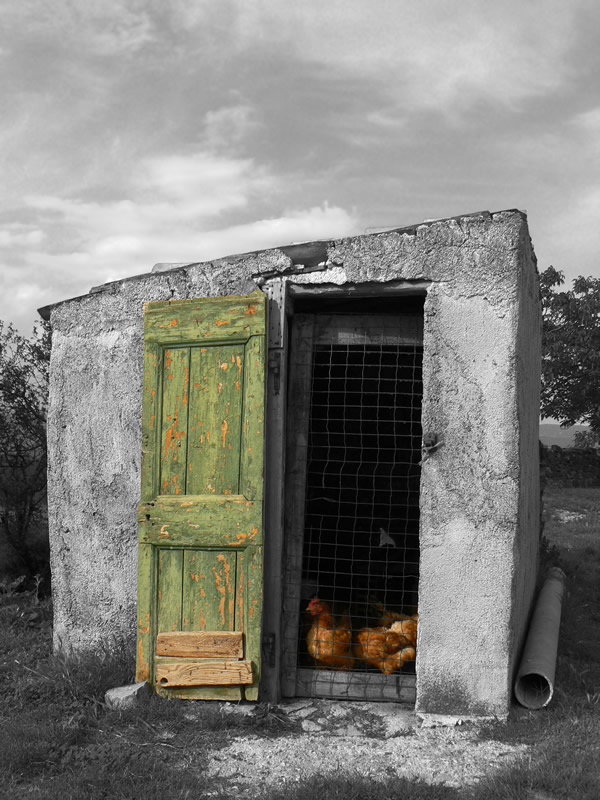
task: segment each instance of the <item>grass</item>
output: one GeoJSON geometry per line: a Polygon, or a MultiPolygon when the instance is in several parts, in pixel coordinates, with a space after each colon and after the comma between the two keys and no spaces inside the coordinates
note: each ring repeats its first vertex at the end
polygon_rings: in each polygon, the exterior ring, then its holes
{"type": "Polygon", "coordinates": [[[530,758],[496,782],[489,782],[480,787],[482,797],[515,799],[543,793],[552,798],[595,798],[599,796],[600,776],[600,489],[551,489],[545,497],[546,521],[544,536],[550,563],[558,563],[566,573],[567,579],[562,614],[554,697],[547,708],[536,712],[517,710],[509,725],[490,728],[484,734],[499,739],[523,742],[531,745],[530,758]]]}
{"type": "MultiPolygon", "coordinates": [[[[133,654],[115,644],[99,654],[82,654],[70,659],[51,656],[51,609],[49,601],[38,605],[32,595],[0,596],[0,678],[4,687],[0,697],[0,798],[24,797],[74,799],[126,798],[150,800],[161,797],[189,797],[197,788],[197,774],[178,768],[185,759],[185,739],[191,725],[182,724],[179,704],[150,702],[140,713],[107,713],[103,700],[105,691],[112,686],[132,682],[133,654]],[[166,738],[170,722],[176,720],[178,732],[166,738]]],[[[199,734],[195,725],[193,736],[199,734]]]]}
{"type": "MultiPolygon", "coordinates": [[[[133,680],[133,654],[114,641],[101,652],[68,659],[51,656],[51,602],[38,603],[33,594],[4,592],[0,597],[0,798],[37,798],[41,800],[169,799],[196,800],[231,797],[225,784],[207,783],[202,779],[209,756],[245,729],[259,736],[294,736],[294,730],[283,724],[275,713],[240,717],[222,713],[218,704],[193,704],[194,714],[186,712],[187,704],[155,698],[129,712],[108,711],[104,705],[104,690],[133,680]]],[[[293,786],[278,787],[262,794],[264,800],[429,800],[461,798],[476,800],[513,800],[573,798],[597,800],[600,775],[600,489],[554,489],[546,495],[545,551],[549,562],[560,563],[567,575],[554,699],[545,710],[531,712],[517,708],[508,724],[482,728],[480,737],[528,744],[528,758],[470,789],[433,786],[387,775],[379,782],[356,775],[313,776],[293,786]]]]}
{"type": "Polygon", "coordinates": [[[466,797],[460,789],[416,782],[402,777],[390,777],[381,782],[374,782],[372,778],[368,778],[358,775],[342,774],[333,776],[318,776],[311,778],[294,788],[288,788],[272,791],[264,800],[451,800],[466,797]]]}
{"type": "Polygon", "coordinates": [[[38,603],[33,594],[0,594],[0,677],[3,687],[0,698],[0,798],[35,798],[46,800],[111,800],[116,799],[137,800],[223,798],[229,796],[213,781],[210,788],[203,787],[202,775],[208,755],[244,727],[260,737],[291,733],[275,714],[253,715],[244,720],[222,712],[219,704],[195,704],[192,715],[184,703],[151,696],[147,702],[131,710],[117,712],[105,708],[104,696],[107,689],[134,681],[134,657],[131,651],[115,642],[95,653],[83,653],[70,658],[51,655],[51,602],[38,603]]]}
{"type": "Polygon", "coordinates": [[[562,550],[568,561],[568,553],[574,549],[579,552],[588,548],[600,551],[600,488],[550,488],[544,492],[544,504],[545,518],[544,535],[552,544],[562,550]]]}

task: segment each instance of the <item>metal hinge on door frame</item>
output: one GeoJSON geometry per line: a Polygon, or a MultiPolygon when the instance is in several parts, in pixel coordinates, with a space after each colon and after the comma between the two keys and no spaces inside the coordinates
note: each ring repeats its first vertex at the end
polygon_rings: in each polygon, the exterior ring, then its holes
{"type": "Polygon", "coordinates": [[[272,377],[272,384],[273,394],[278,395],[280,394],[281,382],[281,370],[282,348],[276,349],[269,349],[268,362],[268,370],[272,377]]]}

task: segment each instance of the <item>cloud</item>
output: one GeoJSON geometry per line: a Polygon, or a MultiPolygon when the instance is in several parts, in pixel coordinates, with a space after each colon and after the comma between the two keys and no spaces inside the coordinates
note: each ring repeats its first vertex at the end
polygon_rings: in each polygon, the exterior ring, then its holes
{"type": "Polygon", "coordinates": [[[593,185],[589,187],[581,189],[570,198],[556,204],[544,218],[540,218],[535,227],[533,233],[540,269],[544,269],[551,264],[566,273],[568,286],[574,277],[581,275],[594,275],[598,278],[598,254],[600,250],[600,234],[598,224],[600,217],[600,187],[593,185]]]}
{"type": "MultiPolygon", "coordinates": [[[[87,293],[91,286],[149,271],[155,263],[205,261],[229,255],[290,244],[296,242],[357,234],[358,223],[355,213],[340,207],[325,203],[309,208],[291,208],[278,216],[220,228],[195,229],[187,225],[175,230],[167,224],[142,231],[138,234],[114,234],[110,225],[104,230],[96,229],[94,235],[84,241],[80,250],[70,251],[57,249],[54,253],[32,247],[23,250],[18,263],[0,263],[0,297],[4,298],[0,318],[10,319],[24,332],[29,331],[35,318],[35,308],[87,293]],[[10,296],[10,306],[5,305],[10,296]]],[[[117,217],[119,209],[112,208],[117,217]]]]}
{"type": "Polygon", "coordinates": [[[30,195],[25,198],[26,207],[44,214],[53,213],[55,222],[66,234],[70,228],[75,234],[93,240],[110,232],[115,236],[152,236],[156,230],[168,229],[172,236],[188,226],[199,229],[206,226],[206,222],[223,214],[238,212],[276,189],[277,181],[251,159],[231,158],[215,156],[207,152],[196,152],[186,156],[180,155],[157,156],[140,161],[127,198],[114,201],[87,201],[56,196],[30,195]]]}
{"type": "MultiPolygon", "coordinates": [[[[52,253],[30,250],[25,260],[30,267],[72,274],[81,269],[92,270],[95,282],[108,280],[107,275],[122,277],[149,270],[155,262],[205,261],[237,253],[289,244],[294,242],[348,235],[357,232],[358,221],[354,212],[325,203],[308,209],[292,208],[279,216],[221,228],[195,229],[189,226],[182,226],[176,231],[168,224],[157,226],[148,225],[144,207],[139,209],[144,222],[138,225],[139,233],[115,234],[112,226],[108,225],[103,231],[96,229],[94,237],[85,242],[85,248],[71,252],[64,251],[52,253]]],[[[118,215],[118,208],[113,208],[114,214],[118,215]]]]}
{"type": "Polygon", "coordinates": [[[353,74],[358,78],[375,76],[388,96],[409,104],[409,109],[431,109],[450,114],[479,102],[500,103],[508,107],[518,106],[528,99],[551,92],[568,80],[570,73],[565,58],[575,38],[575,25],[583,0],[567,4],[553,0],[535,0],[524,5],[516,0],[495,4],[466,0],[458,6],[443,0],[430,0],[417,4],[383,0],[374,5],[364,2],[306,0],[301,4],[280,6],[268,0],[224,2],[224,14],[230,19],[228,52],[280,51],[295,59],[322,65],[330,71],[353,74]]]}
{"type": "Polygon", "coordinates": [[[204,133],[203,140],[206,147],[212,151],[217,152],[241,145],[251,132],[255,131],[260,127],[255,118],[255,113],[253,108],[247,104],[239,104],[234,106],[227,106],[206,112],[204,119],[204,133]]]}
{"type": "Polygon", "coordinates": [[[580,154],[585,157],[588,168],[595,162],[597,166],[600,155],[600,106],[598,106],[575,115],[570,121],[571,132],[574,141],[580,154]]]}
{"type": "Polygon", "coordinates": [[[156,38],[156,30],[151,9],[133,0],[105,0],[100,4],[81,4],[68,0],[55,0],[50,4],[41,4],[36,0],[19,0],[19,3],[6,3],[3,8],[4,31],[26,30],[28,39],[43,43],[61,42],[63,47],[72,53],[81,52],[102,57],[127,56],[137,52],[156,38]]]}
{"type": "Polygon", "coordinates": [[[531,0],[527,4],[514,0],[496,4],[465,0],[459,5],[442,0],[424,0],[416,5],[396,0],[378,0],[377,5],[361,0],[307,0],[300,4],[278,4],[268,0],[223,0],[219,2],[172,0],[168,3],[113,0],[94,5],[57,0],[45,9],[35,0],[9,4],[5,26],[26,31],[28,40],[59,46],[64,53],[95,56],[103,60],[118,57],[138,60],[143,53],[146,66],[161,67],[176,79],[175,63],[184,85],[191,71],[228,74],[233,86],[243,81],[245,71],[257,59],[272,63],[271,79],[277,77],[278,65],[291,62],[320,66],[323,82],[346,74],[359,81],[374,79],[391,104],[407,113],[422,110],[433,110],[452,117],[479,103],[501,104],[509,108],[521,108],[525,101],[553,92],[571,79],[569,59],[586,0],[531,0]]]}
{"type": "Polygon", "coordinates": [[[571,122],[575,127],[596,135],[600,132],[600,106],[596,106],[595,108],[589,109],[574,116],[571,122]]]}
{"type": "Polygon", "coordinates": [[[6,248],[19,247],[30,247],[38,245],[45,239],[45,233],[38,228],[31,228],[25,224],[13,223],[4,226],[0,226],[0,247],[6,248]]]}
{"type": "Polygon", "coordinates": [[[128,196],[113,200],[88,199],[48,194],[29,194],[15,215],[30,222],[8,222],[0,231],[0,244],[12,245],[12,263],[0,264],[4,288],[0,285],[0,294],[7,296],[10,285],[37,287],[36,300],[27,292],[28,302],[38,307],[86,292],[94,285],[149,271],[156,262],[203,261],[238,253],[301,241],[342,236],[357,232],[357,214],[337,204],[314,204],[290,203],[290,187],[300,182],[300,176],[271,173],[267,167],[253,159],[235,155],[236,144],[250,123],[250,113],[242,107],[226,107],[209,114],[199,137],[205,143],[212,142],[218,130],[224,130],[217,140],[222,154],[207,149],[181,154],[157,155],[140,160],[131,178],[128,196]],[[42,243],[42,231],[49,233],[42,243]]]}
{"type": "Polygon", "coordinates": [[[346,236],[358,233],[358,220],[355,212],[336,206],[324,204],[306,209],[293,209],[286,211],[279,217],[259,220],[242,225],[236,225],[224,230],[207,231],[198,236],[197,248],[196,252],[200,254],[200,260],[210,260],[222,255],[275,247],[293,243],[346,236]]]}
{"type": "Polygon", "coordinates": [[[90,285],[148,269],[156,261],[200,260],[278,244],[360,232],[364,225],[392,224],[483,208],[523,205],[538,222],[532,234],[540,252],[543,238],[564,253],[569,234],[562,221],[593,220],[595,202],[592,183],[600,139],[600,114],[588,105],[597,95],[593,84],[596,31],[582,1],[536,0],[500,3],[387,0],[308,0],[280,5],[269,0],[168,0],[108,0],[100,5],[70,1],[8,0],[3,4],[0,86],[8,99],[0,130],[3,170],[0,236],[6,314],[21,313],[13,301],[17,287],[39,287],[39,305],[88,290],[90,285]]]}
{"type": "MultiPolygon", "coordinates": [[[[68,0],[57,0],[45,8],[36,0],[8,3],[4,28],[19,31],[17,42],[33,45],[27,52],[27,61],[36,64],[40,48],[53,47],[51,62],[67,54],[75,74],[85,59],[90,70],[111,65],[114,84],[128,80],[127,70],[121,76],[109,59],[126,58],[120,69],[131,70],[130,59],[157,86],[164,82],[172,97],[193,78],[198,97],[207,95],[207,86],[198,87],[198,75],[209,75],[214,86],[224,80],[230,87],[239,86],[256,63],[264,65],[268,82],[273,82],[289,63],[317,67],[323,84],[347,75],[359,82],[373,80],[391,107],[408,115],[422,110],[438,112],[452,119],[481,102],[522,110],[524,102],[560,90],[573,76],[570,60],[586,1],[532,0],[527,3],[511,0],[496,4],[465,0],[459,5],[442,0],[424,0],[417,4],[392,0],[379,0],[375,5],[364,0],[309,0],[296,4],[278,4],[268,0],[223,0],[212,2],[109,0],[101,4],[78,4],[68,0]]],[[[388,113],[375,114],[371,121],[387,124],[388,113]]]]}
{"type": "Polygon", "coordinates": [[[184,205],[177,210],[184,213],[186,218],[197,216],[213,216],[227,210],[245,206],[253,194],[268,191],[270,180],[266,170],[256,165],[252,159],[230,158],[217,156],[209,152],[199,152],[188,156],[172,155],[148,159],[141,164],[142,176],[140,182],[146,191],[161,195],[170,202],[178,201],[184,205]]]}

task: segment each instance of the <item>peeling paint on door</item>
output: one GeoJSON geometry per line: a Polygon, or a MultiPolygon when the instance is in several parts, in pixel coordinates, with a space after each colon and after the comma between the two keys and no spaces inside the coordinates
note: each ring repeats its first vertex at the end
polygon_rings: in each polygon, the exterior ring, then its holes
{"type": "Polygon", "coordinates": [[[155,685],[158,692],[177,696],[256,699],[260,667],[260,602],[263,578],[257,580],[255,565],[262,562],[262,461],[253,454],[262,451],[264,400],[264,299],[261,295],[249,316],[242,305],[231,306],[231,298],[150,304],[146,307],[157,316],[147,319],[148,359],[153,365],[145,379],[143,432],[148,454],[142,465],[143,496],[139,508],[140,550],[149,556],[140,562],[139,595],[140,614],[149,615],[149,623],[139,626],[138,674],[181,674],[169,666],[174,658],[154,654],[154,640],[158,633],[243,631],[244,657],[253,677],[253,685],[232,686],[231,674],[224,675],[223,686],[185,685],[185,690],[173,686],[173,679],[155,685]],[[163,335],[171,338],[158,359],[155,353],[163,335]],[[257,442],[247,441],[251,430],[257,442]],[[163,307],[168,320],[160,320],[163,307]],[[208,318],[200,319],[201,310],[208,318]]]}

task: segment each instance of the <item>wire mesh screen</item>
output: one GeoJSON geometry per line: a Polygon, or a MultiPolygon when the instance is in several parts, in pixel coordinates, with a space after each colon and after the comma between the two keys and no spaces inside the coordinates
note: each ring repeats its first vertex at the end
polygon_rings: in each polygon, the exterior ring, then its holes
{"type": "Polygon", "coordinates": [[[419,502],[422,382],[422,346],[418,344],[361,344],[317,344],[313,351],[306,482],[301,601],[303,610],[298,642],[298,667],[345,671],[351,676],[360,673],[386,674],[415,673],[419,554],[419,502]]]}

